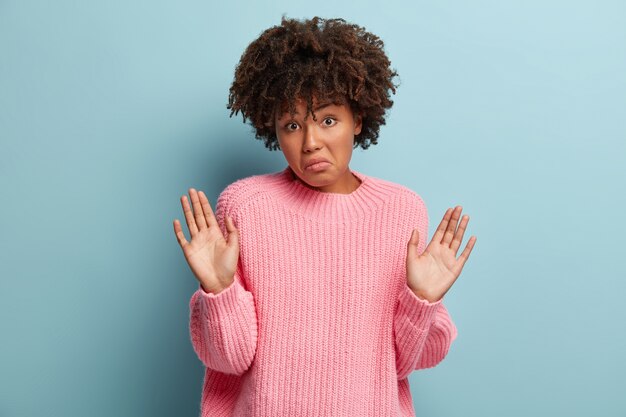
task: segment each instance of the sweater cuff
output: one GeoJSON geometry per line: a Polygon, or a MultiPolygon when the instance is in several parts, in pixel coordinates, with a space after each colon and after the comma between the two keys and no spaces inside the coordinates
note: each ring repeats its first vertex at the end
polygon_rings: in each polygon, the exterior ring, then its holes
{"type": "Polygon", "coordinates": [[[434,323],[436,314],[440,304],[442,304],[443,298],[435,302],[430,302],[420,298],[405,284],[402,289],[399,295],[398,314],[406,317],[416,328],[428,328],[434,323]]]}
{"type": "Polygon", "coordinates": [[[201,287],[197,290],[200,294],[204,302],[205,309],[204,310],[208,320],[214,322],[218,322],[233,314],[244,300],[246,291],[236,278],[230,285],[218,293],[208,293],[201,287]]]}

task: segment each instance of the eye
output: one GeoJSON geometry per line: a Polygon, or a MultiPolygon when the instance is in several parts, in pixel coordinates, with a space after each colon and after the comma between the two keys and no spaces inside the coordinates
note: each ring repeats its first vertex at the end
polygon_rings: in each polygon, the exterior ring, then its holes
{"type": "Polygon", "coordinates": [[[328,117],[324,119],[324,125],[329,127],[334,125],[337,122],[332,117],[328,117]],[[327,123],[327,121],[331,121],[331,124],[327,123]]]}
{"type": "Polygon", "coordinates": [[[285,125],[285,129],[288,131],[292,131],[296,129],[297,129],[298,124],[294,122],[290,122],[285,125]]]}

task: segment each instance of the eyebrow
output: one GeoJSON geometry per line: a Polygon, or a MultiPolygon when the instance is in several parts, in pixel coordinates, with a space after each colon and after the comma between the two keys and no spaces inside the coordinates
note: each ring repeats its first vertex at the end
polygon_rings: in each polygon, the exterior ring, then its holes
{"type": "Polygon", "coordinates": [[[334,103],[333,102],[329,102],[325,104],[322,104],[316,107],[314,110],[315,111],[322,109],[329,106],[334,105],[334,103]]]}
{"type": "MultiPolygon", "coordinates": [[[[328,102],[328,103],[318,105],[318,106],[313,109],[314,112],[333,105],[337,105],[337,104],[332,102],[328,102]]],[[[279,120],[281,120],[287,117],[288,113],[287,111],[280,116],[279,120]]],[[[297,112],[296,111],[295,115],[299,115],[301,113],[297,112]]]]}

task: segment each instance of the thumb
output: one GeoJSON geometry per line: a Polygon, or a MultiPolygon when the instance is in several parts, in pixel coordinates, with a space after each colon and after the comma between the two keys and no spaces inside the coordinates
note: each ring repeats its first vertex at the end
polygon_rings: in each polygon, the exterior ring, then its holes
{"type": "Polygon", "coordinates": [[[407,252],[408,256],[413,257],[417,257],[418,254],[417,251],[418,246],[419,242],[419,233],[417,229],[418,228],[414,228],[411,235],[410,239],[407,245],[407,252]]]}
{"type": "Polygon", "coordinates": [[[239,232],[237,228],[235,227],[231,217],[227,215],[226,220],[226,228],[228,232],[227,243],[230,246],[234,246],[238,248],[239,244],[239,232]]]}

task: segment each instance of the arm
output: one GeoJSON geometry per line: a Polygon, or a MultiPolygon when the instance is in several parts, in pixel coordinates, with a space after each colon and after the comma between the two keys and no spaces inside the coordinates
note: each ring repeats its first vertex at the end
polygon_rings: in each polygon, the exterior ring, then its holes
{"type": "Polygon", "coordinates": [[[458,231],[456,227],[460,214],[459,207],[452,212],[448,210],[428,246],[426,244],[428,233],[428,215],[426,206],[419,195],[412,193],[406,212],[413,230],[407,246],[407,280],[400,291],[394,317],[394,333],[396,353],[396,363],[398,379],[406,378],[412,370],[433,367],[440,363],[448,353],[451,343],[457,336],[457,330],[443,303],[444,295],[459,275],[476,239],[472,237],[458,260],[456,254],[468,221],[468,216],[462,220],[458,231]]]}
{"type": "Polygon", "coordinates": [[[451,344],[457,335],[457,330],[441,300],[432,303],[417,297],[406,284],[400,293],[394,319],[394,331],[396,354],[396,367],[399,380],[405,378],[414,370],[433,367],[442,361],[447,354],[451,344]]]}
{"type": "Polygon", "coordinates": [[[195,352],[206,367],[225,373],[241,375],[250,367],[256,350],[257,334],[257,327],[256,316],[252,294],[244,289],[239,278],[237,276],[232,284],[217,294],[207,293],[200,287],[192,296],[190,303],[190,333],[193,347],[195,352]]]}
{"type": "MultiPolygon", "coordinates": [[[[255,355],[257,342],[257,317],[252,293],[246,290],[241,267],[241,262],[238,262],[237,270],[232,283],[218,293],[207,292],[200,286],[192,296],[190,302],[190,319],[189,326],[192,344],[195,352],[206,367],[225,373],[241,375],[249,369],[255,355]]],[[[230,205],[232,194],[232,187],[228,187],[221,193],[216,206],[216,219],[224,234],[226,230],[225,223],[225,212],[236,222],[236,217],[231,214],[230,205]]]]}

